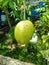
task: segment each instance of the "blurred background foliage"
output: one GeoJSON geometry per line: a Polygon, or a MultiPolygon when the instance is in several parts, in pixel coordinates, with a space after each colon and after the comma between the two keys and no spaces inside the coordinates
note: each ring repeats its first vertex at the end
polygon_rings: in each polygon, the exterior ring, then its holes
{"type": "MultiPolygon", "coordinates": [[[[49,4],[48,0],[44,0],[42,1],[46,3],[45,4],[43,8],[39,8],[40,14],[39,12],[40,19],[35,21],[34,24],[35,28],[35,32],[33,32],[37,35],[38,39],[37,37],[37,42],[29,42],[29,43],[25,45],[25,47],[20,48],[19,46],[18,48],[18,43],[15,41],[14,36],[14,27],[19,21],[23,20],[23,14],[24,16],[23,12],[24,13],[22,6],[23,8],[23,5],[24,1],[22,0],[0,0],[0,9],[4,11],[5,12],[7,17],[8,23],[10,27],[8,31],[3,37],[0,41],[0,54],[11,57],[17,59],[24,61],[31,62],[31,63],[35,63],[37,65],[42,65],[40,64],[45,65],[47,65],[47,61],[49,61],[49,4]],[[15,25],[13,26],[11,26],[11,20],[14,24],[15,22],[15,25]]],[[[29,2],[26,2],[27,7],[26,12],[26,19],[27,19],[31,20],[30,15],[31,17],[31,12],[30,11],[32,7],[37,6],[33,4],[29,4],[29,2]]]]}

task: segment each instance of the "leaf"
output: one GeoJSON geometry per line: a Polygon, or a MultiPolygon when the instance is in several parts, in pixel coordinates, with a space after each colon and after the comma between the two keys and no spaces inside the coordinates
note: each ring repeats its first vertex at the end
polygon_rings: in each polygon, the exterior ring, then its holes
{"type": "Polygon", "coordinates": [[[2,7],[6,7],[9,1],[10,0],[4,0],[2,4],[2,7]]]}
{"type": "Polygon", "coordinates": [[[49,49],[45,50],[40,51],[40,52],[45,59],[49,60],[49,49]]]}
{"type": "Polygon", "coordinates": [[[10,8],[14,9],[12,8],[14,8],[14,3],[12,2],[9,3],[10,8]]]}
{"type": "Polygon", "coordinates": [[[0,4],[2,1],[4,0],[0,0],[0,4]]]}

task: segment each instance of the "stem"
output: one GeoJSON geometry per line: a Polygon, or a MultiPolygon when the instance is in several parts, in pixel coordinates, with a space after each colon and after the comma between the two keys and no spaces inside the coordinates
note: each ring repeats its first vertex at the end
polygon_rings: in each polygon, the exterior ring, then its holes
{"type": "Polygon", "coordinates": [[[26,5],[26,1],[24,0],[24,20],[26,20],[26,12],[25,14],[26,11],[26,7],[25,9],[26,5]]]}
{"type": "Polygon", "coordinates": [[[49,61],[47,59],[47,65],[49,65],[49,61]]]}
{"type": "Polygon", "coordinates": [[[9,13],[7,9],[8,8],[2,8],[0,5],[0,9],[4,11],[6,15],[8,22],[9,27],[11,27],[11,25],[8,15],[9,17],[9,13]]]}
{"type": "Polygon", "coordinates": [[[8,22],[9,27],[11,28],[11,24],[8,16],[9,16],[8,11],[7,9],[4,9],[4,11],[6,14],[6,15],[8,22]]]}
{"type": "MultiPolygon", "coordinates": [[[[47,60],[47,65],[49,65],[49,60],[47,60]]],[[[49,53],[46,54],[47,58],[49,57],[48,54],[49,53]]],[[[48,49],[46,45],[46,51],[48,49]]]]}
{"type": "MultiPolygon", "coordinates": [[[[47,59],[47,65],[49,65],[49,61],[47,59]]],[[[48,58],[48,53],[47,56],[48,58]]]]}
{"type": "Polygon", "coordinates": [[[8,22],[9,27],[11,28],[11,24],[7,13],[6,15],[8,22]]]}

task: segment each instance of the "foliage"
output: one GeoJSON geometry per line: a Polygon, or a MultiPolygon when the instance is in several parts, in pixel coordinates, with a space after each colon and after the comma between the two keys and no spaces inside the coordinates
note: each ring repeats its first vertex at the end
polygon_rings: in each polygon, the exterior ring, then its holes
{"type": "MultiPolygon", "coordinates": [[[[35,43],[31,42],[33,43],[29,42],[28,45],[27,43],[25,47],[19,48],[17,42],[15,40],[13,34],[14,36],[14,27],[11,27],[8,32],[4,37],[1,41],[0,39],[0,54],[7,56],[11,56],[10,57],[24,61],[35,63],[37,65],[42,65],[40,64],[44,65],[48,65],[46,64],[47,62],[45,61],[49,60],[49,3],[48,5],[47,1],[44,0],[45,4],[46,3],[43,9],[42,8],[38,10],[42,13],[38,14],[40,15],[40,19],[36,21],[35,22],[34,26],[35,24],[35,32],[38,37],[37,42],[35,43]]],[[[13,16],[14,20],[16,23],[23,19],[23,14],[24,16],[23,11],[24,10],[20,8],[23,6],[23,0],[0,0],[0,7],[3,11],[4,9],[4,11],[6,14],[6,15],[11,17],[12,16],[13,16]],[[9,8],[11,9],[9,13],[8,7],[9,8]]],[[[31,8],[35,6],[36,5],[28,5],[30,4],[26,2],[27,7],[26,12],[28,15],[31,15],[31,11],[30,13],[31,8]]],[[[28,19],[31,19],[27,17],[29,16],[27,16],[25,17],[28,19]]]]}
{"type": "Polygon", "coordinates": [[[39,40],[38,38],[38,41],[41,40],[41,46],[39,46],[40,52],[42,54],[43,58],[45,58],[48,62],[49,56],[49,51],[48,53],[49,49],[49,11],[48,13],[49,9],[49,6],[46,2],[45,8],[45,12],[41,13],[40,16],[40,20],[38,20],[35,24],[36,32],[38,36],[39,40]],[[46,53],[47,53],[47,54],[46,55],[46,53]]]}

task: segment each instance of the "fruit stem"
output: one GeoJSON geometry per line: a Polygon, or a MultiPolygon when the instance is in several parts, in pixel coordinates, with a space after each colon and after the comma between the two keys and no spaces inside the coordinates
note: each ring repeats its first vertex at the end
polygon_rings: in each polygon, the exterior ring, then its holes
{"type": "Polygon", "coordinates": [[[26,0],[24,0],[24,20],[26,20],[26,0]]]}

